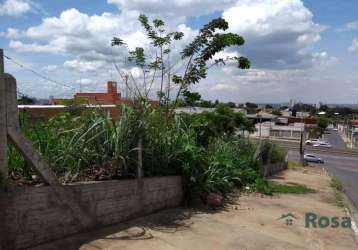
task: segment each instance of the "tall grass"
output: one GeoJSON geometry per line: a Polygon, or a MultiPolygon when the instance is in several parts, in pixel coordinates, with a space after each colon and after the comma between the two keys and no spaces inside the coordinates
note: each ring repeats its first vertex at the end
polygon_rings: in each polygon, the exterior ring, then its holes
{"type": "Polygon", "coordinates": [[[261,156],[262,162],[263,164],[276,163],[285,162],[286,160],[287,150],[283,148],[276,144],[265,141],[261,148],[261,156]]]}
{"type": "Polygon", "coordinates": [[[247,183],[252,183],[258,176],[258,163],[254,156],[255,152],[255,146],[247,141],[239,140],[224,141],[221,137],[212,141],[209,146],[207,163],[207,167],[205,170],[206,177],[204,186],[207,191],[212,191],[224,193],[231,192],[236,188],[240,188],[247,183]]]}
{"type": "MultiPolygon", "coordinates": [[[[240,139],[233,132],[227,133],[225,128],[215,123],[211,125],[217,133],[211,133],[204,141],[198,123],[207,116],[193,119],[178,115],[171,119],[166,119],[164,112],[160,108],[154,109],[149,108],[142,112],[126,106],[122,106],[120,118],[114,121],[107,113],[101,111],[64,113],[53,118],[47,122],[34,125],[24,122],[22,128],[23,132],[33,143],[35,147],[50,164],[52,169],[63,182],[71,182],[82,180],[83,176],[97,171],[111,179],[116,178],[128,178],[135,177],[137,173],[137,144],[140,137],[143,141],[143,171],[145,176],[183,175],[187,194],[209,192],[217,192],[225,194],[245,185],[254,183],[259,176],[259,168],[255,152],[257,146],[247,140],[240,139]]],[[[21,176],[30,178],[33,173],[21,156],[13,147],[9,147],[9,159],[10,171],[13,176],[21,176]]],[[[285,152],[272,145],[265,145],[266,151],[272,162],[284,160],[285,152]]],[[[231,131],[242,123],[237,120],[237,125],[227,128],[231,131]]],[[[226,119],[230,118],[230,112],[226,112],[226,119]]]]}
{"type": "MultiPolygon", "coordinates": [[[[21,127],[26,136],[32,141],[34,146],[40,153],[51,165],[56,174],[60,177],[66,176],[68,181],[75,180],[79,172],[85,168],[110,162],[118,165],[119,169],[127,175],[131,164],[131,159],[130,155],[135,145],[136,136],[135,125],[135,118],[133,114],[133,110],[123,106],[121,118],[117,121],[112,120],[108,115],[102,112],[90,112],[79,116],[68,113],[64,113],[49,120],[49,122],[32,125],[28,123],[21,127]]],[[[29,177],[31,173],[26,166],[26,164],[22,158],[13,147],[9,147],[9,161],[10,171],[17,175],[21,175],[29,177]]]]}

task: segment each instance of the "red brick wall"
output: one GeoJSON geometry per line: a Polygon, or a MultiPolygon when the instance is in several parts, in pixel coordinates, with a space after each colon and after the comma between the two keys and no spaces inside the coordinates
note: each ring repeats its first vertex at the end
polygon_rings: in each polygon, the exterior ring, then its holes
{"type": "MultiPolygon", "coordinates": [[[[35,108],[23,108],[19,109],[20,114],[24,114],[32,121],[45,121],[56,115],[70,110],[70,108],[68,107],[60,107],[56,108],[50,107],[46,108],[42,107],[43,108],[39,108],[33,107],[35,108]]],[[[114,119],[118,119],[120,115],[120,110],[119,108],[115,106],[116,107],[101,107],[101,110],[104,110],[104,112],[109,112],[112,118],[114,119]]],[[[86,107],[86,109],[94,110],[99,108],[93,107],[86,107]]]]}
{"type": "Polygon", "coordinates": [[[117,87],[117,83],[113,81],[109,81],[108,83],[107,81],[107,93],[77,93],[75,94],[75,98],[87,98],[90,105],[91,104],[116,104],[120,99],[120,94],[118,94],[117,87]]]}

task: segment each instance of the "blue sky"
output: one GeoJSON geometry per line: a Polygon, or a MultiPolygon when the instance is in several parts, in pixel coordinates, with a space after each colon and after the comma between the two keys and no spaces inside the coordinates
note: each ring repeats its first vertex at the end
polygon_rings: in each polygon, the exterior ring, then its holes
{"type": "MultiPolygon", "coordinates": [[[[144,13],[151,17],[162,17],[172,30],[184,31],[184,40],[176,46],[175,52],[179,52],[182,47],[194,37],[198,29],[213,18],[223,17],[229,22],[230,31],[243,35],[247,43],[241,48],[235,48],[225,51],[223,55],[245,55],[251,59],[253,67],[247,71],[240,71],[230,66],[213,70],[203,82],[192,89],[201,93],[204,98],[240,102],[250,101],[259,102],[282,102],[294,99],[314,103],[320,101],[328,103],[358,103],[358,75],[356,68],[358,57],[358,0],[222,0],[219,5],[215,0],[166,1],[162,0],[79,0],[75,1],[65,0],[58,1],[32,0],[0,0],[0,47],[4,48],[6,55],[52,79],[73,87],[71,88],[61,87],[42,79],[6,60],[6,70],[17,78],[19,91],[40,98],[47,98],[51,95],[62,97],[71,97],[81,86],[84,91],[103,91],[107,80],[116,80],[121,84],[121,80],[108,57],[112,57],[119,61],[125,56],[125,51],[113,51],[108,45],[113,35],[121,36],[134,46],[149,46],[136,19],[139,13],[144,13]]],[[[120,67],[138,77],[136,69],[120,63],[120,67]]]]}

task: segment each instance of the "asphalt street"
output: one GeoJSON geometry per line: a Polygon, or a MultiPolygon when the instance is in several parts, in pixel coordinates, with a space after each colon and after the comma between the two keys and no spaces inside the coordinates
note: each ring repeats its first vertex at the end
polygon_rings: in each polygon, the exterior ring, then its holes
{"type": "MultiPolygon", "coordinates": [[[[311,151],[307,147],[305,153],[311,153],[318,156],[322,158],[326,162],[323,164],[318,164],[323,166],[329,172],[341,180],[344,190],[346,194],[358,208],[358,157],[346,155],[333,155],[328,152],[320,153],[309,152],[311,151]]],[[[332,149],[345,149],[345,145],[343,141],[339,135],[337,131],[330,130],[328,135],[326,134],[324,139],[332,145],[332,149]]],[[[290,149],[288,156],[290,160],[299,161],[299,155],[298,150],[294,150],[290,149]]]]}
{"type": "MultiPolygon", "coordinates": [[[[358,209],[358,157],[339,156],[335,155],[312,153],[322,158],[326,162],[323,164],[317,164],[311,163],[309,164],[323,166],[326,170],[338,178],[342,183],[346,194],[352,201],[358,209]]],[[[295,161],[299,161],[299,153],[296,151],[289,150],[288,156],[290,160],[295,161]]],[[[306,153],[310,153],[308,150],[306,153]]]]}
{"type": "Polygon", "coordinates": [[[338,149],[346,149],[346,145],[342,138],[341,137],[338,133],[339,132],[332,130],[334,129],[329,129],[326,131],[328,132],[323,135],[323,139],[331,144],[333,148],[338,149]]]}

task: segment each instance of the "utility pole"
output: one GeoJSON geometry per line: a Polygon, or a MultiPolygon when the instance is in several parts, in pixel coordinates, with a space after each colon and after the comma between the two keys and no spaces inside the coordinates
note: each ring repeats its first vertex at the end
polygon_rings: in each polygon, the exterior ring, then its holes
{"type": "Polygon", "coordinates": [[[300,142],[300,160],[303,165],[304,165],[304,151],[303,144],[304,136],[304,132],[305,126],[304,117],[300,117],[302,118],[302,121],[303,125],[301,129],[300,142]]]}
{"type": "Polygon", "coordinates": [[[259,138],[261,143],[261,132],[262,126],[261,128],[262,124],[262,115],[260,114],[258,115],[259,121],[259,138]]]}
{"type": "MultiPolygon", "coordinates": [[[[7,158],[7,132],[6,111],[6,105],[5,84],[4,59],[4,54],[2,49],[0,49],[0,173],[3,180],[6,180],[8,175],[7,158]]],[[[1,177],[0,180],[1,182],[1,177]]]]}

